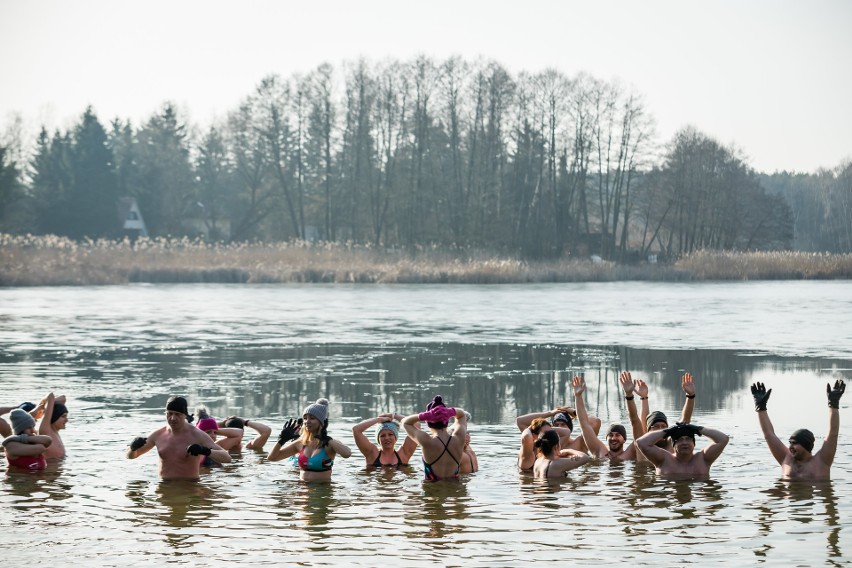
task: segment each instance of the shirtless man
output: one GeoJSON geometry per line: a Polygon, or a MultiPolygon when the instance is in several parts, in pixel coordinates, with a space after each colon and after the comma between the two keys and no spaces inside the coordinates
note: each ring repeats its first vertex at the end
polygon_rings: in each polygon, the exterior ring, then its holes
{"type": "MultiPolygon", "coordinates": [[[[522,470],[531,470],[536,460],[534,445],[541,433],[553,428],[560,437],[560,450],[572,450],[583,453],[589,451],[581,435],[572,439],[571,434],[572,430],[569,417],[577,415],[575,409],[568,407],[558,407],[553,410],[519,416],[516,420],[516,424],[521,432],[521,446],[518,461],[518,467],[522,470]],[[555,426],[557,422],[566,422],[568,427],[555,426]],[[553,418],[554,425],[546,422],[545,418],[553,418]]],[[[601,426],[601,422],[599,418],[592,416],[588,417],[596,436],[601,426]]],[[[573,456],[573,454],[566,451],[565,456],[573,456]]]]}
{"type": "Polygon", "coordinates": [[[828,383],[826,387],[829,410],[829,430],[819,451],[812,455],[815,438],[812,432],[806,429],[797,430],[790,436],[787,447],[776,435],[765,406],[773,390],[767,390],[763,383],[757,382],[750,387],[755,403],[755,407],[765,439],[773,456],[781,466],[782,480],[806,480],[813,481],[830,479],[830,469],[836,453],[839,428],[839,401],[845,391],[845,383],[841,380],[836,380],[833,390],[828,383]]]}
{"type": "Polygon", "coordinates": [[[636,459],[636,449],[632,443],[625,449],[626,435],[626,428],[620,424],[613,424],[608,428],[606,437],[607,445],[600,441],[590,422],[585,407],[583,393],[587,390],[583,377],[576,376],[573,380],[573,387],[575,395],[575,404],[577,416],[585,443],[592,455],[599,458],[606,458],[623,461],[636,459]]]}
{"type": "Polygon", "coordinates": [[[171,397],[166,404],[166,417],[167,425],[151,432],[147,438],[138,437],[133,440],[126,453],[127,459],[134,459],[146,453],[156,446],[160,459],[159,475],[163,479],[198,479],[200,466],[199,456],[207,456],[219,463],[228,463],[232,460],[230,454],[212,441],[208,435],[190,423],[191,417],[188,413],[188,406],[184,397],[171,397]]]}
{"type": "MultiPolygon", "coordinates": [[[[665,414],[660,411],[648,412],[648,385],[641,379],[633,380],[630,372],[621,372],[620,382],[625,393],[625,397],[633,431],[634,439],[637,440],[648,431],[657,430],[663,430],[669,427],[668,420],[665,414]],[[634,393],[640,396],[642,411],[640,418],[634,399],[634,393]]],[[[682,376],[681,383],[682,389],[685,394],[685,400],[679,423],[690,423],[695,404],[696,389],[693,376],[687,372],[682,376]]],[[[674,449],[668,437],[664,437],[658,441],[658,445],[670,452],[674,449]]],[[[636,459],[645,459],[640,450],[636,459]]]]}
{"type": "Polygon", "coordinates": [[[676,425],[662,430],[653,430],[644,435],[636,441],[641,451],[656,467],[657,473],[662,475],[691,478],[708,478],[710,467],[721,454],[729,441],[729,437],[721,432],[716,430],[691,424],[676,423],[676,425]],[[695,435],[705,436],[711,440],[711,444],[699,451],[695,451],[695,435]],[[670,437],[674,443],[673,451],[669,451],[656,445],[666,437],[670,437]]]}
{"type": "Polygon", "coordinates": [[[52,443],[46,448],[45,457],[48,459],[60,459],[65,457],[66,453],[63,441],[58,432],[65,428],[68,418],[68,411],[65,405],[66,399],[64,395],[57,397],[51,391],[45,399],[46,403],[44,409],[44,413],[39,426],[39,434],[51,437],[52,443]]]}

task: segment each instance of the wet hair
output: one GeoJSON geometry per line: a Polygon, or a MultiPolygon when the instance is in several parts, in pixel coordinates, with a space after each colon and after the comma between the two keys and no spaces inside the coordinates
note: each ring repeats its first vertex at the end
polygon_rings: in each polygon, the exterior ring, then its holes
{"type": "Polygon", "coordinates": [[[544,456],[550,454],[554,449],[559,447],[560,443],[558,434],[554,430],[549,430],[542,433],[537,439],[534,444],[535,449],[539,451],[544,456]]]}
{"type": "Polygon", "coordinates": [[[542,418],[537,418],[531,421],[529,428],[533,434],[538,435],[545,424],[550,426],[550,424],[546,419],[542,418]]]}
{"type": "Polygon", "coordinates": [[[224,422],[223,427],[228,428],[233,428],[244,429],[245,425],[245,421],[237,417],[233,417],[228,419],[224,422]]]}

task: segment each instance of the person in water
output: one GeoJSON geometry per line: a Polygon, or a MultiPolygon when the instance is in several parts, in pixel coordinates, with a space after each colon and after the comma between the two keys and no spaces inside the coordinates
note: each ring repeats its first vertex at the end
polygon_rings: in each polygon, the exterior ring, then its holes
{"type": "Polygon", "coordinates": [[[425,479],[431,481],[437,481],[458,478],[467,429],[467,415],[463,409],[446,407],[441,395],[436,395],[428,405],[425,412],[411,415],[403,419],[402,424],[408,436],[413,438],[421,448],[425,479]],[[424,420],[432,433],[430,434],[419,429],[414,425],[424,420]],[[447,429],[451,418],[455,418],[456,424],[451,434],[447,429]]]}
{"type": "Polygon", "coordinates": [[[327,433],[329,400],[322,398],[305,408],[300,421],[292,420],[288,421],[283,428],[276,443],[268,455],[269,461],[278,461],[297,454],[301,480],[306,481],[330,481],[335,457],[349,458],[352,450],[338,440],[332,439],[327,433]]]}
{"type": "MultiPolygon", "coordinates": [[[[209,434],[214,430],[213,439],[222,447],[232,453],[240,453],[246,427],[253,429],[259,435],[245,445],[245,449],[256,450],[262,450],[272,431],[269,426],[259,421],[235,416],[230,416],[222,420],[215,420],[216,424],[215,429],[210,422],[205,422],[206,428],[201,428],[209,434]],[[217,441],[216,435],[220,437],[217,441]]],[[[195,409],[198,422],[195,424],[200,427],[202,421],[212,418],[206,406],[200,406],[195,409]]]]}
{"type": "MultiPolygon", "coordinates": [[[[661,431],[669,428],[667,416],[661,411],[648,412],[648,384],[638,379],[633,382],[630,372],[623,372],[620,378],[621,385],[625,392],[625,397],[633,431],[634,439],[638,441],[645,433],[652,431],[661,431]],[[635,394],[639,394],[642,404],[642,415],[646,418],[643,420],[638,414],[634,399],[635,394]]],[[[681,387],[685,394],[685,400],[679,423],[685,424],[690,423],[694,408],[696,392],[694,378],[688,371],[681,377],[681,387]]],[[[658,442],[658,446],[669,452],[673,452],[673,446],[670,437],[663,436],[658,442]]],[[[637,459],[644,459],[640,445],[637,459]]]]}
{"type": "Polygon", "coordinates": [[[826,387],[829,412],[829,429],[821,447],[816,453],[812,453],[815,442],[815,435],[809,429],[800,429],[793,432],[786,446],[776,434],[768,415],[767,405],[772,389],[767,390],[763,383],[758,382],[750,385],[761,429],[770,451],[781,467],[782,480],[806,480],[813,481],[830,479],[830,470],[836,453],[839,430],[839,402],[845,391],[845,381],[837,380],[832,388],[829,382],[826,387]]]}
{"type": "MultiPolygon", "coordinates": [[[[582,436],[571,438],[573,427],[571,417],[576,415],[575,409],[568,407],[558,407],[553,410],[519,416],[516,420],[516,425],[521,432],[521,443],[518,460],[518,468],[523,471],[530,471],[536,459],[534,444],[541,432],[554,428],[560,439],[560,450],[574,450],[585,454],[588,450],[582,436]],[[553,424],[547,422],[545,418],[553,418],[553,424]],[[557,426],[557,424],[565,424],[565,427],[557,426]]],[[[601,421],[597,417],[589,416],[589,420],[592,425],[596,436],[601,426],[601,421]]],[[[566,451],[565,456],[573,455],[566,451]]]]}
{"type": "MultiPolygon", "coordinates": [[[[472,418],[469,412],[465,412],[466,421],[465,443],[463,449],[464,454],[461,460],[459,471],[460,474],[469,474],[478,471],[478,458],[470,443],[471,437],[469,428],[472,418]]],[[[458,423],[458,421],[454,421],[453,429],[458,423]]]]}
{"type": "Polygon", "coordinates": [[[20,408],[14,408],[10,414],[11,427],[13,435],[5,438],[2,443],[5,450],[7,462],[10,468],[29,471],[44,470],[47,464],[45,453],[52,443],[51,436],[36,434],[35,428],[36,423],[34,418],[27,412],[20,408]]]}
{"type": "Polygon", "coordinates": [[[676,423],[676,425],[665,429],[655,429],[640,437],[636,442],[643,453],[656,467],[657,473],[661,475],[694,478],[706,478],[709,474],[710,467],[719,457],[729,441],[729,437],[720,431],[692,424],[676,423]],[[695,451],[695,436],[706,436],[712,443],[699,451],[695,451]],[[665,437],[672,438],[674,450],[670,451],[657,445],[665,437]]]}
{"type": "Polygon", "coordinates": [[[574,450],[560,450],[559,446],[560,442],[558,434],[551,428],[541,433],[534,444],[537,457],[533,466],[533,473],[535,478],[554,478],[563,477],[566,472],[586,464],[591,459],[587,454],[574,450]]]}
{"type": "Polygon", "coordinates": [[[189,413],[186,398],[174,396],[167,401],[165,414],[167,425],[151,432],[146,438],[138,437],[133,440],[126,451],[126,458],[135,459],[156,447],[160,458],[159,476],[163,479],[199,479],[201,460],[199,456],[210,457],[213,461],[221,464],[231,462],[230,453],[211,440],[210,436],[191,424],[192,417],[189,413]]]}
{"type": "Polygon", "coordinates": [[[585,383],[583,377],[575,376],[572,383],[575,396],[575,404],[578,420],[585,443],[592,455],[599,458],[607,458],[620,461],[636,460],[636,454],[635,445],[631,443],[625,448],[627,435],[626,428],[620,424],[611,424],[608,429],[606,437],[607,443],[605,444],[599,440],[589,420],[584,401],[585,383]]]}
{"type": "MultiPolygon", "coordinates": [[[[218,422],[209,416],[200,420],[196,424],[197,428],[209,436],[211,440],[223,449],[229,452],[239,452],[243,431],[237,428],[220,428],[218,422]]],[[[210,456],[201,456],[200,463],[202,467],[210,468],[213,467],[221,467],[221,464],[210,458],[210,456]]]]}
{"type": "Polygon", "coordinates": [[[60,436],[59,432],[65,428],[68,420],[68,410],[65,405],[66,399],[64,395],[57,397],[51,392],[45,398],[44,414],[39,425],[39,434],[49,436],[52,442],[45,452],[46,459],[60,459],[65,457],[66,452],[63,440],[60,436]]]}
{"type": "Polygon", "coordinates": [[[399,433],[399,425],[397,421],[405,417],[396,413],[385,413],[363,421],[353,426],[352,431],[356,445],[364,457],[368,466],[379,467],[398,467],[407,466],[417,446],[415,440],[407,435],[398,450],[396,449],[399,433]],[[372,443],[364,433],[369,428],[378,424],[376,435],[377,444],[372,443]]]}
{"type": "MultiPolygon", "coordinates": [[[[21,409],[30,414],[36,420],[40,419],[40,415],[35,415],[35,413],[37,406],[31,402],[24,402],[15,406],[0,406],[0,438],[5,438],[13,435],[14,433],[12,428],[8,422],[2,417],[15,409],[21,409]]],[[[42,408],[42,415],[43,413],[43,406],[42,408]]]]}

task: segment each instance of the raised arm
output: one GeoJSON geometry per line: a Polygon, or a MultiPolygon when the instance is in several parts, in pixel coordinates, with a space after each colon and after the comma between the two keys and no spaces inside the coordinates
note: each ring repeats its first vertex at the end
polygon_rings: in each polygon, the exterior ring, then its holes
{"type": "Polygon", "coordinates": [[[684,405],[682,410],[680,422],[685,424],[690,423],[695,404],[695,388],[693,376],[687,372],[682,377],[682,388],[686,397],[684,405]]]}
{"type": "Polygon", "coordinates": [[[774,458],[779,464],[783,463],[788,454],[787,448],[783,441],[775,434],[773,426],[768,415],[767,404],[772,391],[771,388],[767,391],[763,383],[757,382],[751,385],[751,390],[755,404],[755,409],[758,415],[760,426],[767,444],[774,458]]]}
{"type": "Polygon", "coordinates": [[[656,446],[656,443],[669,435],[668,430],[657,430],[648,432],[635,441],[642,452],[655,466],[659,467],[664,463],[666,456],[671,455],[664,449],[656,446]]]}
{"type": "Polygon", "coordinates": [[[552,410],[527,414],[517,417],[516,422],[518,429],[522,432],[527,429],[536,418],[550,418],[558,413],[563,412],[571,416],[575,415],[575,409],[568,407],[559,407],[552,410]]]}
{"type": "Polygon", "coordinates": [[[839,401],[845,391],[845,382],[841,380],[836,380],[833,390],[828,383],[826,388],[828,400],[829,412],[829,430],[823,443],[822,447],[817,454],[820,460],[828,466],[831,466],[836,453],[840,421],[839,414],[839,401]]]}
{"type": "Polygon", "coordinates": [[[709,467],[722,453],[729,441],[729,437],[720,431],[713,429],[704,427],[700,427],[700,434],[705,436],[713,442],[702,450],[705,461],[709,467]]]}
{"type": "Polygon", "coordinates": [[[591,458],[589,455],[577,452],[569,457],[561,457],[552,461],[551,466],[551,470],[561,476],[568,471],[575,469],[589,462],[591,458]]]}
{"type": "Polygon", "coordinates": [[[54,432],[50,420],[52,416],[56,399],[54,393],[50,392],[45,398],[44,412],[39,427],[39,433],[44,435],[51,436],[54,432]]]}
{"type": "Polygon", "coordinates": [[[257,450],[262,450],[265,444],[271,435],[272,433],[272,428],[264,423],[254,420],[245,419],[243,421],[244,427],[248,427],[251,428],[257,432],[258,436],[246,444],[246,449],[257,450]]]}
{"type": "Polygon", "coordinates": [[[592,454],[598,457],[604,457],[607,453],[607,448],[598,438],[590,422],[584,403],[584,394],[586,387],[583,377],[575,376],[572,382],[575,398],[575,404],[577,417],[586,446],[592,454]]]}
{"type": "MultiPolygon", "coordinates": [[[[625,371],[620,374],[619,381],[625,394],[625,398],[632,429],[633,439],[636,440],[645,433],[644,422],[640,419],[635,400],[637,383],[633,380],[630,372],[625,371]]],[[[642,401],[643,405],[647,407],[647,385],[645,385],[645,395],[642,401]]]]}
{"type": "Polygon", "coordinates": [[[380,423],[391,421],[392,419],[391,414],[382,414],[373,418],[367,419],[359,423],[352,427],[352,431],[355,442],[358,449],[367,460],[374,459],[378,450],[377,446],[370,441],[364,433],[368,429],[373,426],[380,423]]]}
{"type": "Polygon", "coordinates": [[[275,444],[266,457],[270,461],[279,461],[296,454],[301,448],[301,443],[298,439],[302,423],[302,419],[290,419],[284,425],[275,444]]]}
{"type": "Polygon", "coordinates": [[[417,444],[422,446],[423,444],[428,442],[431,438],[429,434],[414,425],[420,423],[419,414],[414,414],[404,418],[401,423],[407,434],[410,438],[414,439],[417,444]]]}

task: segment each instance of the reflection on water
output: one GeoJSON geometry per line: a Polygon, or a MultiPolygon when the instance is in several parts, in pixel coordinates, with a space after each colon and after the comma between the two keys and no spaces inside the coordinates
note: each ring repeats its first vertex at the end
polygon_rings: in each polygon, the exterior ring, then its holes
{"type": "MultiPolygon", "coordinates": [[[[7,403],[36,400],[51,390],[68,395],[67,459],[35,474],[1,471],[0,500],[5,559],[10,562],[31,560],[30,549],[43,549],[81,565],[112,564],[117,552],[134,551],[133,563],[158,566],[174,559],[246,565],[484,564],[513,566],[553,562],[659,564],[843,564],[852,511],[852,446],[843,425],[831,482],[814,485],[784,483],[761,435],[747,386],[758,379],[774,389],[769,411],[780,436],[806,426],[820,439],[828,429],[824,382],[850,376],[850,353],[833,345],[824,356],[815,356],[814,337],[784,337],[782,349],[770,348],[778,329],[753,341],[724,344],[719,328],[741,320],[760,329],[772,328],[756,311],[719,302],[730,286],[678,287],[675,301],[714,307],[727,324],[699,315],[712,331],[668,329],[685,321],[686,305],[653,312],[666,289],[642,285],[586,288],[464,288],[463,299],[439,297],[431,287],[422,298],[410,288],[385,290],[384,302],[393,309],[378,310],[377,288],[270,288],[248,289],[147,287],[108,289],[0,291],[0,381],[7,403]],[[455,482],[424,484],[419,454],[402,470],[366,467],[361,454],[335,461],[333,483],[303,484],[290,462],[267,463],[264,452],[246,451],[199,481],[158,481],[156,453],[125,461],[122,451],[130,440],[164,424],[163,408],[169,395],[181,393],[219,418],[234,414],[266,422],[277,432],[284,420],[321,395],[331,399],[330,434],[355,449],[350,427],[383,411],[417,412],[437,393],[472,413],[471,442],[479,457],[480,471],[455,482]],[[605,423],[628,421],[617,374],[626,368],[651,384],[651,407],[676,417],[684,401],[679,378],[688,369],[697,379],[695,422],[728,432],[732,440],[705,482],[660,479],[649,465],[597,460],[559,480],[537,480],[514,469],[519,440],[515,416],[574,402],[569,379],[583,371],[587,383],[586,406],[605,423]],[[566,324],[559,320],[572,293],[581,297],[566,324]],[[605,303],[637,307],[639,315],[601,310],[605,303]],[[650,294],[647,298],[623,297],[637,287],[650,294]],[[550,309],[537,306],[552,294],[550,309]],[[590,332],[578,342],[576,329],[590,332]],[[270,306],[287,306],[283,316],[270,306]],[[296,305],[309,296],[310,307],[296,305]]],[[[838,304],[843,286],[816,287],[825,302],[796,288],[816,316],[799,327],[808,330],[848,304],[838,304]]],[[[761,302],[759,288],[744,287],[751,306],[761,302]]],[[[847,400],[841,407],[842,422],[849,421],[847,400]]],[[[786,304],[780,311],[804,317],[786,304]]]]}

